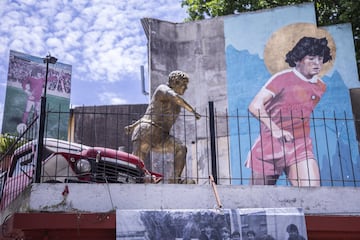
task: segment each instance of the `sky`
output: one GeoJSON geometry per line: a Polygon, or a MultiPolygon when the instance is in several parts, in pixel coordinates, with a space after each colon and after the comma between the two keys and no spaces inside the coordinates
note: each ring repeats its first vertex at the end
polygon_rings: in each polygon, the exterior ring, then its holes
{"type": "Polygon", "coordinates": [[[140,21],[143,18],[154,18],[174,22],[182,22],[187,17],[186,8],[181,8],[181,0],[0,0],[0,129],[2,125],[10,49],[19,52],[39,57],[45,57],[49,54],[57,58],[59,62],[72,65],[71,107],[82,106],[89,106],[148,103],[148,97],[142,93],[142,87],[140,69],[143,64],[145,71],[145,87],[148,87],[147,70],[147,40],[140,21]]]}

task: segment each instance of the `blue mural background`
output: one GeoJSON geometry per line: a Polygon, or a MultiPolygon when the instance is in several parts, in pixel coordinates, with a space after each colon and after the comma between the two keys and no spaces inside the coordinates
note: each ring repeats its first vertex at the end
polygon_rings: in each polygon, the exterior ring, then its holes
{"type": "MultiPolygon", "coordinates": [[[[298,22],[315,24],[315,12],[312,5],[304,5],[299,7],[280,8],[273,11],[268,11],[231,17],[224,20],[225,47],[227,72],[227,85],[229,114],[238,118],[229,118],[230,140],[230,151],[231,172],[233,179],[240,179],[234,181],[233,184],[247,184],[248,180],[239,180],[250,178],[250,170],[244,166],[250,148],[259,134],[259,121],[249,115],[247,107],[255,95],[271,76],[264,63],[263,54],[265,45],[272,33],[282,27],[298,22]],[[265,25],[264,22],[271,23],[265,25]]],[[[311,124],[314,151],[319,163],[322,181],[321,186],[354,186],[360,178],[359,153],[349,93],[349,89],[360,87],[357,72],[351,27],[348,23],[324,28],[333,37],[336,47],[336,58],[333,63],[333,67],[322,79],[327,85],[327,90],[313,113],[311,124]]],[[[283,175],[277,183],[281,185],[289,184],[283,175]]]]}

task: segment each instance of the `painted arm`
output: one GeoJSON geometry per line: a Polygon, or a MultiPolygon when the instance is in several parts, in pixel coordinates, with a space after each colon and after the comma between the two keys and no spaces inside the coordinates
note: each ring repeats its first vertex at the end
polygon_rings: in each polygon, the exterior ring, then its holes
{"type": "Polygon", "coordinates": [[[254,98],[250,104],[248,109],[251,114],[264,124],[267,128],[271,130],[273,138],[274,137],[279,139],[283,137],[285,141],[292,141],[293,139],[293,135],[288,131],[282,129],[272,121],[267,111],[266,112],[265,104],[273,98],[273,96],[270,92],[263,88],[257,93],[257,94],[254,98]]]}

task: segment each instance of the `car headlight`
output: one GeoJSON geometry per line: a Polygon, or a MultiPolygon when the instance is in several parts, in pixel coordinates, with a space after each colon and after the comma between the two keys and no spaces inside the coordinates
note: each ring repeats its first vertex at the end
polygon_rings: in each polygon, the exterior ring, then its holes
{"type": "Polygon", "coordinates": [[[91,165],[89,161],[85,159],[79,159],[76,163],[76,169],[78,173],[87,173],[91,171],[91,165]]]}

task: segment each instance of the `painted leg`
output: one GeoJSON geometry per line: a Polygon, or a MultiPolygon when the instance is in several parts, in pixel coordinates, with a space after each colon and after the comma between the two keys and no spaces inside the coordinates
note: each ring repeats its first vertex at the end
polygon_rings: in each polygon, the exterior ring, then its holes
{"type": "Polygon", "coordinates": [[[290,181],[293,186],[306,187],[315,187],[320,186],[320,177],[319,168],[316,160],[314,159],[309,159],[296,164],[295,164],[289,167],[288,176],[289,181],[290,181]]]}
{"type": "Polygon", "coordinates": [[[275,185],[279,177],[279,175],[267,175],[265,176],[261,173],[252,172],[252,177],[249,181],[250,185],[275,185]]]}

